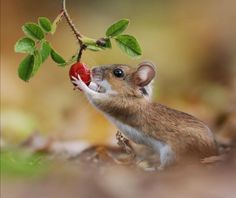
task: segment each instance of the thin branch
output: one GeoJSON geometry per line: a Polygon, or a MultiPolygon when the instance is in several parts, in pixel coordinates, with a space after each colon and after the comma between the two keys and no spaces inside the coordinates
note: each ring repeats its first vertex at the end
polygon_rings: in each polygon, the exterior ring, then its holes
{"type": "Polygon", "coordinates": [[[82,44],[80,47],[80,48],[77,58],[77,62],[80,62],[82,55],[83,51],[88,47],[86,45],[82,44]]]}
{"type": "Polygon", "coordinates": [[[80,38],[82,37],[81,33],[78,31],[72,21],[72,20],[69,15],[66,8],[66,0],[62,0],[62,8],[63,14],[68,24],[72,30],[77,39],[79,43],[81,48],[82,48],[83,43],[82,42],[80,38]]]}

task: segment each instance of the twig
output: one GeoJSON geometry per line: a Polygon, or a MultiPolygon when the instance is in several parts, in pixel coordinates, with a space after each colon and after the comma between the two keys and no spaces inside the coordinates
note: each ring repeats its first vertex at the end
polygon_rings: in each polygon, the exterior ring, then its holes
{"type": "Polygon", "coordinates": [[[80,48],[77,58],[77,62],[81,62],[80,61],[83,51],[88,47],[86,45],[82,44],[80,47],[80,48]]]}
{"type": "Polygon", "coordinates": [[[72,30],[75,36],[79,43],[80,47],[80,48],[77,59],[78,63],[80,60],[83,52],[86,48],[86,45],[84,45],[81,39],[82,35],[81,34],[77,29],[73,23],[71,18],[70,17],[69,13],[67,12],[66,5],[66,0],[62,0],[62,7],[63,15],[65,18],[68,24],[72,30]]]}
{"type": "Polygon", "coordinates": [[[83,44],[81,40],[82,35],[81,34],[76,28],[72,21],[72,20],[69,15],[66,8],[66,0],[62,0],[62,8],[63,14],[68,24],[72,30],[74,34],[75,35],[77,40],[78,40],[80,47],[81,49],[83,45],[83,44]]]}
{"type": "MultiPolygon", "coordinates": [[[[73,23],[71,18],[70,17],[69,13],[67,12],[66,5],[66,0],[62,0],[62,9],[61,13],[63,17],[64,16],[68,24],[72,30],[75,36],[79,43],[80,47],[80,48],[77,59],[78,63],[80,61],[83,51],[86,50],[87,46],[84,44],[83,43],[81,39],[82,37],[82,35],[78,30],[73,23]]],[[[97,41],[97,45],[101,47],[104,47],[104,38],[102,38],[97,41]]]]}

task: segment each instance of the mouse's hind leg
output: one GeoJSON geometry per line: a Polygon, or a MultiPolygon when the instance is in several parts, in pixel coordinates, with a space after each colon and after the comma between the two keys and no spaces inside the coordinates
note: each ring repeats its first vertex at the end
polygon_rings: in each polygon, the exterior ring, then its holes
{"type": "Polygon", "coordinates": [[[176,155],[171,146],[171,145],[168,144],[162,141],[152,138],[150,139],[149,140],[149,144],[155,152],[159,154],[160,162],[160,164],[157,169],[160,170],[162,170],[167,167],[175,163],[176,161],[176,155]]]}
{"type": "Polygon", "coordinates": [[[166,144],[162,147],[161,147],[159,152],[160,156],[160,165],[158,166],[158,170],[162,170],[167,167],[175,163],[176,159],[175,153],[173,151],[170,145],[166,144]]]}

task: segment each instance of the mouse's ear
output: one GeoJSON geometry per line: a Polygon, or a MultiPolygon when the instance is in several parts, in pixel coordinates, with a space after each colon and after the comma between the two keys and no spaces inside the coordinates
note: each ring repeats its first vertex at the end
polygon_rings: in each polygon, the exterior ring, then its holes
{"type": "Polygon", "coordinates": [[[135,73],[134,72],[134,76],[135,84],[138,86],[143,87],[147,85],[152,81],[155,76],[156,72],[155,69],[155,65],[153,63],[149,62],[143,62],[139,64],[137,69],[135,73]]]}

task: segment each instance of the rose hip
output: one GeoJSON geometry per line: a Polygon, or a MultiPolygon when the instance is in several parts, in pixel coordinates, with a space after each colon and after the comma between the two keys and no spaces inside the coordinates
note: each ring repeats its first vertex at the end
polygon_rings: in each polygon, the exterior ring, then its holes
{"type": "MultiPolygon", "coordinates": [[[[81,80],[88,86],[90,84],[91,80],[90,75],[90,71],[87,67],[86,64],[78,62],[74,64],[70,67],[69,74],[71,81],[73,80],[72,77],[78,78],[78,75],[80,75],[81,80]]],[[[74,82],[73,84],[75,85],[74,82]]]]}

